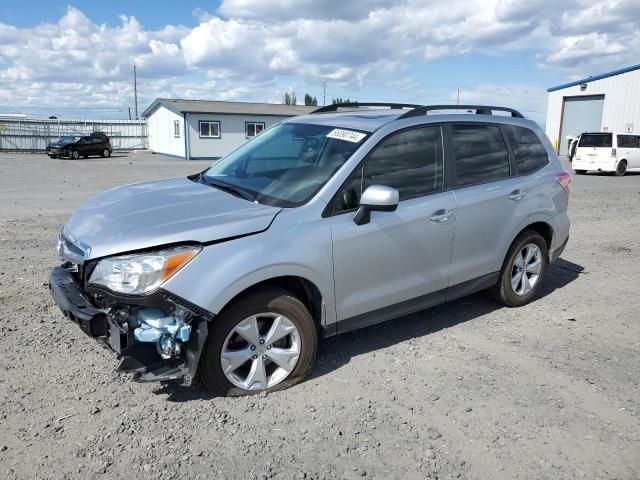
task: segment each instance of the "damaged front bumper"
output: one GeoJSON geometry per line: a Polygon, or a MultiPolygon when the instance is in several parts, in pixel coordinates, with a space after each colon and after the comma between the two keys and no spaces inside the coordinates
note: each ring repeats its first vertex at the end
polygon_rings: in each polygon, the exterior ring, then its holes
{"type": "Polygon", "coordinates": [[[207,334],[207,324],[213,315],[182,299],[162,290],[145,297],[122,297],[98,290],[89,292],[94,301],[80,288],[73,265],[55,267],[50,274],[49,285],[54,300],[66,317],[78,325],[88,335],[117,353],[120,360],[117,371],[134,373],[134,379],[144,382],[178,380],[184,385],[192,385],[207,334]]]}

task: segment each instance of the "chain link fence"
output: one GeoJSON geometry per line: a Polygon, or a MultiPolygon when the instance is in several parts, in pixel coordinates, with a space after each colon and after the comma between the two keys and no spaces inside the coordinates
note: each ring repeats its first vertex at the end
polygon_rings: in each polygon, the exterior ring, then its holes
{"type": "Polygon", "coordinates": [[[49,120],[29,119],[0,119],[0,151],[44,152],[48,144],[66,136],[85,136],[95,132],[102,132],[109,136],[114,150],[135,150],[148,148],[148,130],[146,121],[138,120],[99,120],[93,121],[61,120],[53,119],[49,120]]]}

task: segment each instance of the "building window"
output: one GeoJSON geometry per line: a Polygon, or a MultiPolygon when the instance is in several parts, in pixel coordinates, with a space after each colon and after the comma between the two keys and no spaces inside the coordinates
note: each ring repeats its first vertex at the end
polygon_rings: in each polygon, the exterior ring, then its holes
{"type": "Polygon", "coordinates": [[[221,136],[220,125],[220,121],[199,121],[199,130],[200,138],[220,138],[221,136]]]}
{"type": "Polygon", "coordinates": [[[180,121],[178,120],[174,120],[173,124],[174,128],[174,137],[176,138],[180,138],[180,129],[181,131],[180,125],[180,121]]]}
{"type": "Polygon", "coordinates": [[[256,136],[262,132],[265,128],[265,122],[245,122],[245,134],[246,138],[251,138],[256,136]]]}

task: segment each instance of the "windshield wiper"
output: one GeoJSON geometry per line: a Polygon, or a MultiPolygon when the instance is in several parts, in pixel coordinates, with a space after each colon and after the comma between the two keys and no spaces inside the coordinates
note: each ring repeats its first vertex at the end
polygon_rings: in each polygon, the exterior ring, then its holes
{"type": "Polygon", "coordinates": [[[243,189],[227,183],[217,180],[206,177],[201,172],[200,177],[200,181],[205,184],[211,186],[218,188],[245,199],[251,202],[255,201],[255,196],[243,189]]]}

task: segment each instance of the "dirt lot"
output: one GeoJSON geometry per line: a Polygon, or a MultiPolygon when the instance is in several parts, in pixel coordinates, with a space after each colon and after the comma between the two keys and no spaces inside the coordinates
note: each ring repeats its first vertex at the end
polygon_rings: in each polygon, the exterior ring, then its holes
{"type": "Polygon", "coordinates": [[[0,155],[0,415],[0,478],[275,478],[327,479],[331,478],[612,479],[640,479],[640,335],[639,310],[640,262],[640,174],[621,178],[606,176],[574,177],[571,215],[573,222],[570,242],[561,260],[548,270],[541,298],[522,309],[508,309],[479,294],[402,319],[328,340],[322,344],[315,373],[308,382],[278,394],[240,399],[211,398],[203,389],[132,383],[129,377],[115,374],[116,359],[63,317],[50,298],[47,286],[48,271],[56,262],[56,234],[74,208],[94,193],[127,182],[187,174],[204,168],[204,162],[187,163],[144,154],[75,161],[49,160],[45,155],[0,155]]]}

